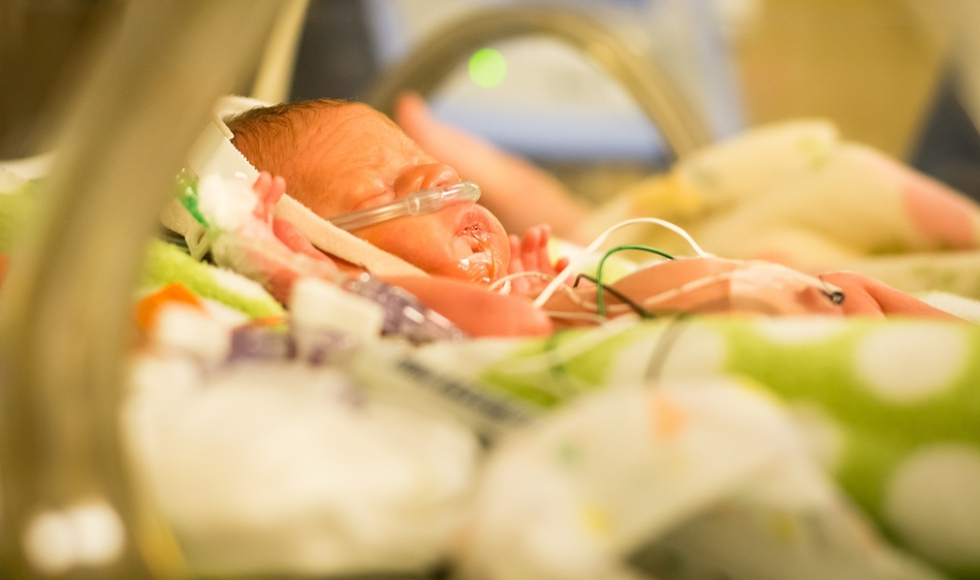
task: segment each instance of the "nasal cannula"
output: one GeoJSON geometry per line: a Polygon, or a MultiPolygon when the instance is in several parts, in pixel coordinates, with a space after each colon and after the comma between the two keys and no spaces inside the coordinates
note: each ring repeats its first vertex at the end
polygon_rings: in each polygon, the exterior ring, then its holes
{"type": "Polygon", "coordinates": [[[452,185],[431,188],[412,193],[404,198],[378,206],[348,213],[329,219],[333,225],[345,230],[354,230],[400,217],[427,214],[437,211],[451,203],[479,200],[481,192],[479,186],[473,182],[466,181],[452,185]]]}

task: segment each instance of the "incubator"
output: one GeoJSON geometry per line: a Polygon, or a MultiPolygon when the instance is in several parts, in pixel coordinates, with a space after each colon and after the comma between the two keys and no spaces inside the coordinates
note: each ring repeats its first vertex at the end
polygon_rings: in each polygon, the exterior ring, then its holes
{"type": "MultiPolygon", "coordinates": [[[[725,144],[712,144],[694,105],[599,21],[557,8],[490,7],[424,42],[371,93],[383,105],[406,86],[429,94],[441,75],[479,43],[544,31],[577,46],[628,86],[678,159],[670,170],[637,184],[580,224],[594,242],[555,275],[519,271],[507,280],[478,232],[460,276],[504,286],[525,277],[543,281],[535,302],[454,281],[439,309],[399,286],[403,278],[432,283],[419,268],[351,234],[359,230],[492,199],[492,178],[428,189],[387,204],[325,219],[285,194],[271,211],[256,204],[257,172],[230,143],[225,115],[262,102],[221,98],[257,79],[254,96],[279,101],[308,2],[214,0],[203,3],[128,3],[67,111],[53,166],[39,181],[0,166],[0,252],[12,256],[0,300],[0,499],[0,575],[12,578],[134,578],[241,577],[697,580],[702,578],[940,580],[980,575],[979,331],[976,326],[937,318],[843,318],[843,308],[880,295],[881,286],[841,286],[813,272],[840,265],[877,272],[910,290],[951,291],[977,316],[980,281],[980,207],[817,120],[751,130],[725,144]],[[536,336],[467,337],[453,321],[463,314],[546,313],[564,299],[571,328],[536,336]],[[289,246],[273,229],[274,218],[289,221],[307,244],[289,246]],[[341,274],[329,257],[367,272],[341,274]],[[174,201],[174,176],[183,166],[187,172],[174,201]],[[670,273],[696,266],[681,282],[670,273]],[[166,242],[156,238],[162,222],[170,231],[166,242]]],[[[388,3],[364,2],[377,16],[388,3]]]]}

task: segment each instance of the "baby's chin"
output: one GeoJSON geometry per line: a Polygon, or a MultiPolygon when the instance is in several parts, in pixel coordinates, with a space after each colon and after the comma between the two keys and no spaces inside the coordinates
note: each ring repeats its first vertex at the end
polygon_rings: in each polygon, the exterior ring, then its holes
{"type": "Polygon", "coordinates": [[[455,271],[451,277],[463,279],[474,282],[490,284],[502,276],[506,267],[498,254],[490,249],[473,253],[459,260],[455,271]]]}

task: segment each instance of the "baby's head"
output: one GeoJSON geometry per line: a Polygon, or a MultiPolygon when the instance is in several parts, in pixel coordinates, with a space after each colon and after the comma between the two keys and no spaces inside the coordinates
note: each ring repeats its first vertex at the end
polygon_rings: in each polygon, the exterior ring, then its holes
{"type": "MultiPolygon", "coordinates": [[[[323,218],[332,218],[342,214],[383,204],[423,189],[457,183],[460,179],[455,170],[427,155],[389,119],[366,105],[341,101],[319,100],[249,110],[228,123],[234,135],[233,143],[256,168],[285,178],[289,194],[323,218]]],[[[354,234],[432,274],[475,280],[491,280],[505,274],[510,252],[506,233],[497,219],[486,209],[471,202],[460,202],[427,215],[404,217],[355,230],[354,234]]]]}

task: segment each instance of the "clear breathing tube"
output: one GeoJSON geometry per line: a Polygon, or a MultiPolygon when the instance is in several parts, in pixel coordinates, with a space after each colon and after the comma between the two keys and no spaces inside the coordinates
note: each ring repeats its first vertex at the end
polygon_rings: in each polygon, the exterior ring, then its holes
{"type": "Polygon", "coordinates": [[[354,230],[401,217],[428,214],[439,210],[451,203],[470,201],[474,202],[479,199],[481,191],[478,185],[473,182],[465,181],[453,185],[431,188],[412,193],[404,198],[378,206],[344,214],[330,219],[330,223],[344,230],[354,230]]]}

